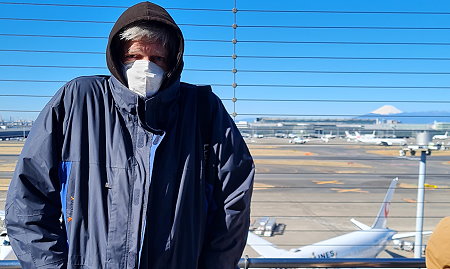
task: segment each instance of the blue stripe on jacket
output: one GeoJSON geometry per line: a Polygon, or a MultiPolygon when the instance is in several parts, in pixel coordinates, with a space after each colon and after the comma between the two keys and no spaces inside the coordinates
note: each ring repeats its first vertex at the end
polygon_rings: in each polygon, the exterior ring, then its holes
{"type": "Polygon", "coordinates": [[[62,211],[63,217],[67,228],[67,219],[66,215],[67,201],[67,190],[69,182],[69,177],[70,175],[72,162],[61,162],[58,172],[61,187],[60,194],[61,201],[62,207],[62,211]]]}

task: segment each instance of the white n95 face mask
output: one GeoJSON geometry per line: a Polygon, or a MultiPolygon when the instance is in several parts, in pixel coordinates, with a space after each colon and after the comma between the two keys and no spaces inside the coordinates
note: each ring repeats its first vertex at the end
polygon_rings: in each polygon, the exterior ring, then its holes
{"type": "Polygon", "coordinates": [[[164,70],[153,62],[146,60],[137,60],[131,63],[125,64],[125,75],[127,79],[128,83],[128,88],[132,91],[145,98],[148,98],[156,94],[160,87],[164,76],[164,70]]]}

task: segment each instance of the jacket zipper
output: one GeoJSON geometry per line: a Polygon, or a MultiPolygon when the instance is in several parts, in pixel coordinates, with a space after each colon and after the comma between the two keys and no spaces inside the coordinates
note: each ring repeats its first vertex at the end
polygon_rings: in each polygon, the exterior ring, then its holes
{"type": "Polygon", "coordinates": [[[133,136],[132,143],[133,148],[132,167],[132,171],[131,175],[132,181],[131,193],[128,205],[128,210],[127,231],[127,237],[124,254],[125,255],[125,259],[126,261],[122,267],[123,268],[128,268],[129,258],[129,246],[131,235],[132,226],[131,223],[132,214],[132,210],[134,195],[134,186],[136,174],[135,168],[136,162],[135,158],[136,150],[136,143],[138,127],[138,120],[134,117],[129,117],[132,118],[133,124],[133,136]]]}
{"type": "Polygon", "coordinates": [[[145,194],[144,194],[146,198],[144,198],[143,218],[143,224],[141,228],[141,239],[139,251],[138,262],[138,268],[140,268],[140,264],[142,253],[145,234],[147,222],[147,212],[149,208],[150,194],[152,193],[151,188],[151,184],[153,171],[153,167],[156,151],[156,150],[165,136],[165,132],[161,135],[152,134],[150,147],[149,158],[149,171],[148,178],[145,184],[149,187],[144,189],[148,190],[149,195],[145,194]],[[147,199],[147,202],[145,202],[145,199],[147,199]]]}

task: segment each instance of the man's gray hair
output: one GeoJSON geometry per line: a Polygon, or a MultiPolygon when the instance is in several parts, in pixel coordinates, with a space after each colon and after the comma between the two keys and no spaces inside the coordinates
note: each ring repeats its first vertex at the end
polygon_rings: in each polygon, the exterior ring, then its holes
{"type": "Polygon", "coordinates": [[[167,47],[169,43],[171,38],[170,34],[167,29],[155,24],[141,24],[132,26],[124,30],[120,35],[120,40],[125,41],[132,41],[143,40],[147,41],[151,43],[160,43],[162,46],[167,47]]]}

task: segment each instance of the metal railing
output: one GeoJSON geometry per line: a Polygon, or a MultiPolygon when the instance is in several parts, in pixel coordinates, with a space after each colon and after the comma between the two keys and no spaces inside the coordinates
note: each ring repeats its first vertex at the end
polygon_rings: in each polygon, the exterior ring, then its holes
{"type": "Polygon", "coordinates": [[[242,258],[239,263],[239,268],[426,268],[425,262],[425,258],[346,258],[326,259],[304,258],[242,258]]]}
{"type": "MultiPolygon", "coordinates": [[[[265,258],[249,258],[247,257],[240,260],[239,265],[240,268],[426,268],[425,262],[425,258],[340,258],[332,259],[282,258],[273,259],[265,258]]],[[[0,261],[0,269],[20,269],[21,267],[18,261],[0,261]]]]}

